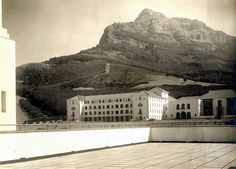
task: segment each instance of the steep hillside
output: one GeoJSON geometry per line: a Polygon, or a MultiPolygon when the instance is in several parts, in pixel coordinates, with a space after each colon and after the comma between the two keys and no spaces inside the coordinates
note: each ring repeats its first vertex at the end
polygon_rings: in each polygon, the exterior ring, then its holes
{"type": "MultiPolygon", "coordinates": [[[[121,88],[131,90],[130,88],[136,86],[146,86],[141,84],[149,83],[154,81],[159,74],[162,77],[176,77],[183,78],[184,82],[193,82],[198,81],[230,85],[234,85],[236,81],[236,38],[228,35],[221,31],[217,31],[210,28],[200,21],[183,18],[168,18],[164,14],[153,11],[149,9],[144,9],[139,15],[135,21],[124,23],[114,23],[110,26],[106,27],[98,45],[90,49],[85,50],[73,55],[52,58],[42,63],[24,65],[17,68],[17,79],[25,82],[18,89],[19,95],[29,98],[30,102],[48,112],[61,115],[65,113],[65,105],[62,105],[66,99],[78,93],[77,91],[73,91],[73,88],[86,87],[95,88],[95,90],[79,92],[93,94],[99,93],[99,89],[103,91],[111,90],[113,92],[120,91],[121,88]],[[105,67],[109,63],[110,67],[108,72],[105,67]],[[58,92],[63,93],[62,97],[58,92]]],[[[175,86],[170,90],[174,91],[179,88],[175,86]]],[[[188,87],[188,93],[192,87],[188,87]]],[[[199,90],[193,86],[193,90],[199,90]]],[[[183,93],[184,86],[180,91],[183,93]]]]}

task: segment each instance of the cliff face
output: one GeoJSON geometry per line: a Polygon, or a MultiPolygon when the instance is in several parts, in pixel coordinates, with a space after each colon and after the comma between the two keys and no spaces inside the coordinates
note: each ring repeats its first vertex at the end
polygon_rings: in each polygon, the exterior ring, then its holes
{"type": "Polygon", "coordinates": [[[190,70],[203,70],[214,69],[228,71],[232,70],[235,59],[235,53],[236,42],[235,38],[227,35],[220,31],[216,31],[206,26],[204,23],[197,20],[192,20],[184,18],[169,18],[162,14],[145,8],[134,22],[124,23],[114,23],[106,28],[98,46],[98,48],[109,51],[120,51],[125,58],[132,59],[141,62],[151,62],[154,69],[153,60],[158,68],[158,64],[169,64],[168,71],[188,72],[190,70]],[[129,50],[134,51],[132,55],[129,50]]]}

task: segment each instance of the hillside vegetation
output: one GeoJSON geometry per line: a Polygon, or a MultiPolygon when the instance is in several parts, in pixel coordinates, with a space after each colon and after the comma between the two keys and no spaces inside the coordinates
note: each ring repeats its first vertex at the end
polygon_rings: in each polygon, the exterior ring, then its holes
{"type": "MultiPolygon", "coordinates": [[[[33,63],[17,67],[17,80],[22,81],[18,86],[17,90],[18,94],[28,99],[30,103],[37,107],[49,116],[61,116],[65,115],[65,100],[77,94],[92,94],[112,92],[117,92],[126,90],[131,91],[135,86],[148,83],[152,81],[150,77],[158,75],[183,78],[185,80],[198,81],[221,84],[231,87],[235,86],[236,78],[236,38],[228,35],[223,32],[214,30],[210,28],[200,21],[183,18],[169,18],[162,14],[145,8],[140,14],[135,21],[124,23],[115,23],[106,27],[98,45],[90,49],[84,50],[72,55],[57,57],[52,58],[42,63],[33,63]],[[74,91],[73,88],[90,87],[96,89],[89,91],[74,91]],[[105,67],[108,62],[111,66],[109,72],[105,72],[105,67]]],[[[194,85],[188,86],[175,86],[160,86],[170,91],[172,95],[179,92],[176,97],[182,96],[185,94],[194,94],[203,92],[209,88],[194,85]]]]}

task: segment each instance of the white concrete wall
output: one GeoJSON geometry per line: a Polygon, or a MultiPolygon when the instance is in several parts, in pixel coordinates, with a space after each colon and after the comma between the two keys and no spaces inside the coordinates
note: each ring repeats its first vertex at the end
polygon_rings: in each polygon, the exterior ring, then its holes
{"type": "Polygon", "coordinates": [[[5,161],[14,160],[22,158],[38,157],[41,156],[50,155],[75,151],[87,150],[92,149],[108,147],[123,145],[135,143],[148,142],[150,133],[150,128],[135,128],[133,129],[118,129],[96,130],[68,131],[52,132],[45,132],[23,133],[16,133],[0,134],[0,162],[5,161]]]}
{"type": "Polygon", "coordinates": [[[195,141],[200,142],[236,142],[236,127],[224,127],[220,126],[222,127],[167,127],[151,128],[150,136],[150,140],[153,141],[182,141],[191,142],[195,141]]]}
{"type": "Polygon", "coordinates": [[[3,126],[1,125],[12,124],[16,124],[16,89],[15,84],[16,80],[15,75],[15,42],[7,38],[10,36],[7,34],[6,30],[0,27],[0,79],[0,126],[0,131],[7,130],[14,130],[17,128],[10,126],[3,126]],[[5,91],[6,93],[6,111],[2,112],[1,107],[2,109],[1,100],[1,91],[5,91]]]}

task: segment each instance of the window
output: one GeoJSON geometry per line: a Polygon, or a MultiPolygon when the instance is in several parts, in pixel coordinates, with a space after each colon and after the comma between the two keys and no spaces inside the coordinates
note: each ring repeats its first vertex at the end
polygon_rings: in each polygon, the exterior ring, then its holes
{"type": "Polygon", "coordinates": [[[117,105],[114,107],[118,108],[118,105],[117,105]]]}
{"type": "Polygon", "coordinates": [[[213,100],[211,99],[203,99],[203,116],[212,116],[213,114],[213,100]]]}
{"type": "Polygon", "coordinates": [[[128,100],[129,101],[130,101],[129,97],[128,100]]]}
{"type": "Polygon", "coordinates": [[[116,114],[118,114],[118,111],[116,111],[116,114]]]}
{"type": "Polygon", "coordinates": [[[99,104],[98,109],[101,109],[101,106],[99,104]]]}
{"type": "Polygon", "coordinates": [[[140,103],[139,102],[138,107],[142,107],[142,104],[140,103]]]}
{"type": "Polygon", "coordinates": [[[187,104],[187,109],[190,109],[190,104],[187,104]]]}
{"type": "Polygon", "coordinates": [[[187,119],[191,119],[191,113],[189,112],[187,112],[187,119]]]}
{"type": "Polygon", "coordinates": [[[181,107],[181,109],[185,109],[185,104],[182,104],[181,107]]]}
{"type": "Polygon", "coordinates": [[[107,111],[107,115],[111,114],[109,113],[111,112],[107,111]]]}
{"type": "Polygon", "coordinates": [[[89,115],[92,115],[92,112],[90,110],[89,115]]]}
{"type": "Polygon", "coordinates": [[[105,109],[105,106],[103,104],[103,109],[105,109]]]}
{"type": "Polygon", "coordinates": [[[129,114],[129,110],[126,110],[126,114],[129,114]]]}
{"type": "Polygon", "coordinates": [[[101,115],[101,112],[98,112],[98,115],[101,115]]]}
{"type": "Polygon", "coordinates": [[[130,106],[127,104],[124,106],[127,108],[130,106]]]}
{"type": "Polygon", "coordinates": [[[142,114],[142,110],[140,108],[139,110],[139,114],[141,115],[142,114]]]}
{"type": "Polygon", "coordinates": [[[87,106],[85,106],[85,110],[87,110],[87,106]]]}
{"type": "Polygon", "coordinates": [[[123,104],[122,105],[121,103],[120,108],[123,108],[123,104]]]}
{"type": "Polygon", "coordinates": [[[110,107],[108,104],[107,106],[106,106],[108,110],[110,107]]]}
{"type": "Polygon", "coordinates": [[[139,97],[140,102],[141,101],[141,97],[139,97]]]}
{"type": "Polygon", "coordinates": [[[92,106],[89,106],[90,111],[92,108],[92,106]]]}
{"type": "Polygon", "coordinates": [[[72,107],[71,110],[75,110],[75,107],[72,107]]]}
{"type": "Polygon", "coordinates": [[[96,115],[96,111],[94,111],[94,115],[96,115]]]}
{"type": "Polygon", "coordinates": [[[180,108],[179,104],[177,104],[176,107],[177,110],[181,109],[180,108]]]}
{"type": "Polygon", "coordinates": [[[227,115],[236,115],[236,98],[227,98],[227,115]]]}
{"type": "Polygon", "coordinates": [[[114,108],[113,104],[112,106],[111,104],[111,108],[114,108]]]}
{"type": "Polygon", "coordinates": [[[85,115],[87,115],[87,112],[85,112],[85,115]]]}
{"type": "Polygon", "coordinates": [[[96,109],[96,106],[94,106],[94,109],[96,109]]]}

